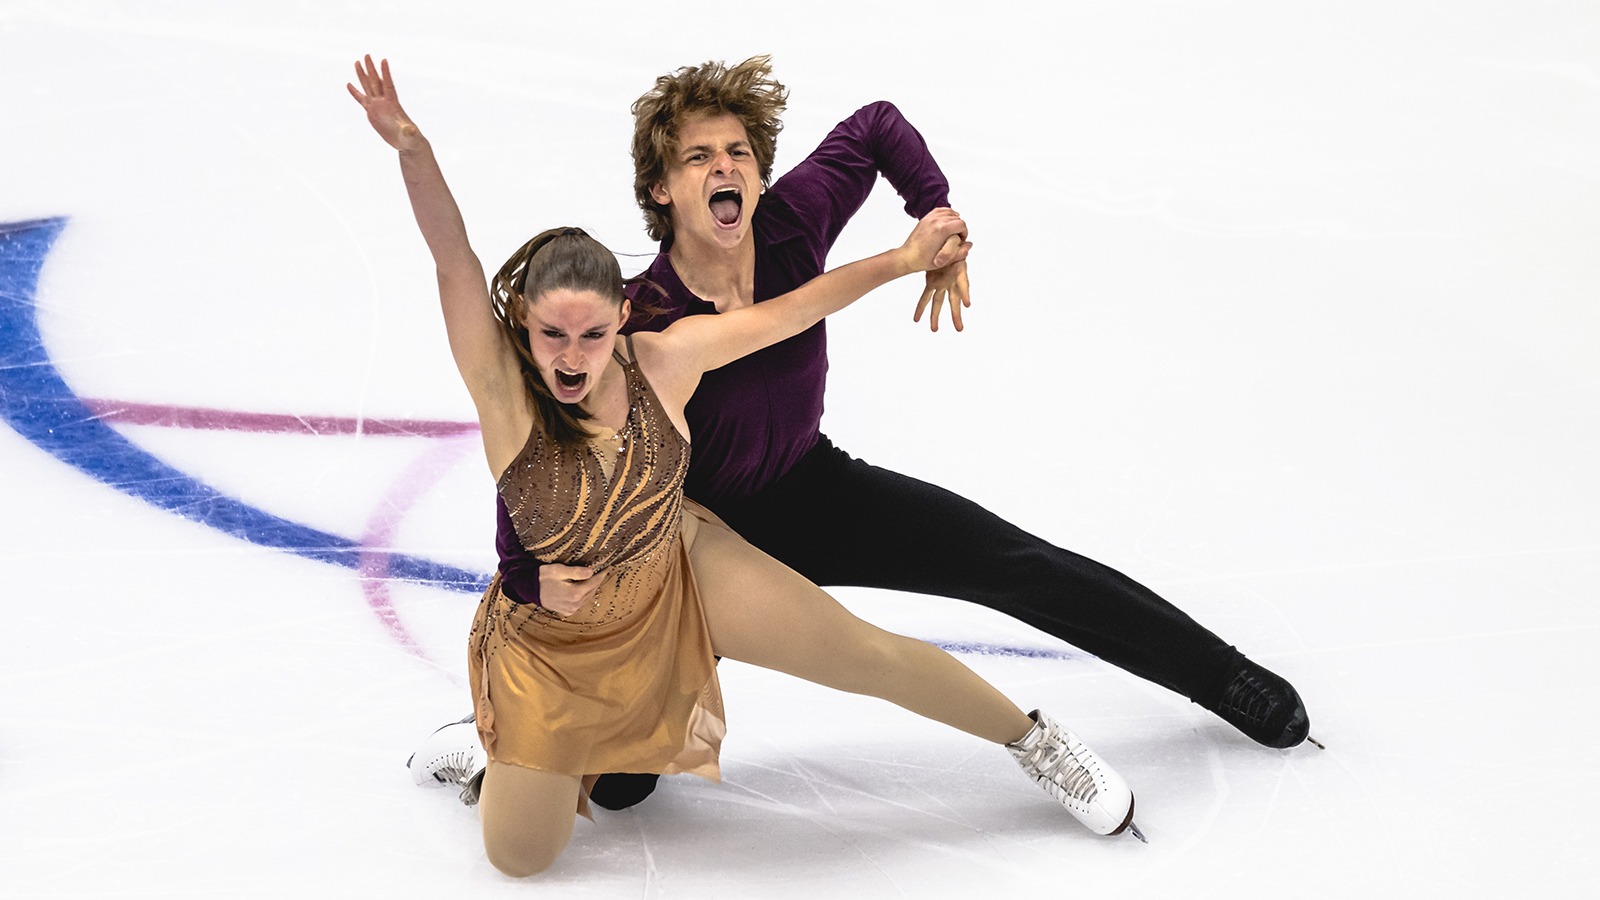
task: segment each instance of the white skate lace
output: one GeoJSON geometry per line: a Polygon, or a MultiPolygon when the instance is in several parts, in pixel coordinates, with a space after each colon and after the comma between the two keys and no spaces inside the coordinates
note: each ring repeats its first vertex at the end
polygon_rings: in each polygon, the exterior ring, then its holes
{"type": "Polygon", "coordinates": [[[1031,748],[1012,748],[1016,759],[1038,782],[1053,794],[1062,794],[1076,802],[1087,805],[1097,796],[1098,790],[1093,775],[1081,762],[1063,734],[1054,727],[1052,722],[1031,748]]]}
{"type": "Polygon", "coordinates": [[[476,772],[472,767],[474,755],[472,747],[449,753],[442,757],[433,771],[433,777],[441,783],[465,786],[476,772]]]}
{"type": "Polygon", "coordinates": [[[475,753],[470,749],[449,753],[435,772],[435,777],[443,783],[459,785],[460,789],[458,796],[461,802],[469,807],[478,804],[481,788],[481,779],[484,769],[480,767],[475,767],[475,753]]]}

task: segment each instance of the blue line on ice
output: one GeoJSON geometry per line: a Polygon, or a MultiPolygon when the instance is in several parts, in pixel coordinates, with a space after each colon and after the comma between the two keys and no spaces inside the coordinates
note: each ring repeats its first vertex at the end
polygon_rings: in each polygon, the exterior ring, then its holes
{"type": "MultiPolygon", "coordinates": [[[[245,541],[359,571],[361,552],[358,542],[278,517],[227,495],[154,457],[98,419],[63,379],[50,360],[37,326],[35,296],[40,270],[53,243],[67,222],[66,217],[0,224],[0,418],[40,449],[118,491],[245,541]]],[[[479,594],[488,585],[489,576],[402,554],[389,554],[389,577],[479,594]]],[[[1076,659],[1087,655],[1073,650],[1021,647],[963,641],[929,641],[950,652],[1049,659],[1076,659]]]]}
{"type": "MultiPolygon", "coordinates": [[[[0,417],[30,442],[71,466],[128,495],[251,543],[356,570],[361,555],[358,542],[278,517],[229,496],[150,455],[94,416],[67,384],[49,358],[37,326],[35,296],[39,273],[50,248],[68,220],[56,218],[0,225],[0,417]]],[[[391,577],[480,593],[489,581],[485,575],[401,554],[390,554],[388,570],[391,577]]]]}

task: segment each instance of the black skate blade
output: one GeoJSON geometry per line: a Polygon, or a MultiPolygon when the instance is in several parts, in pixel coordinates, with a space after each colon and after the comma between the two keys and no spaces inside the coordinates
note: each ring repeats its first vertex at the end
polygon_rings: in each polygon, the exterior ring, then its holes
{"type": "Polygon", "coordinates": [[[1148,845],[1148,841],[1139,829],[1136,824],[1131,821],[1128,824],[1127,829],[1130,834],[1141,842],[1148,845]]]}
{"type": "Polygon", "coordinates": [[[1321,750],[1327,750],[1326,746],[1312,737],[1308,735],[1306,739],[1307,741],[1321,750]]]}

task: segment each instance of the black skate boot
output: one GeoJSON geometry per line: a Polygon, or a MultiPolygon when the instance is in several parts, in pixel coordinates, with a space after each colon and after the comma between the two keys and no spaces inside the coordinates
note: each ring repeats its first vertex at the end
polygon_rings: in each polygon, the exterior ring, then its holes
{"type": "Polygon", "coordinates": [[[1309,720],[1304,705],[1294,687],[1286,680],[1262,666],[1241,656],[1216,706],[1210,707],[1211,711],[1255,741],[1269,747],[1282,749],[1298,745],[1309,736],[1309,720]]]}
{"type": "Polygon", "coordinates": [[[628,808],[637,804],[650,795],[656,787],[659,776],[655,774],[623,773],[601,774],[591,789],[589,795],[591,801],[606,809],[615,811],[628,808]]]}

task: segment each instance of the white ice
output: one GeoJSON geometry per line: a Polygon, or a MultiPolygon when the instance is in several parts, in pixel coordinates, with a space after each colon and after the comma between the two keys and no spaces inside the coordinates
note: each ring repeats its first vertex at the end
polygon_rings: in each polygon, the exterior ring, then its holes
{"type": "MultiPolygon", "coordinates": [[[[501,876],[485,860],[474,811],[410,783],[403,761],[428,730],[468,711],[463,640],[476,600],[463,593],[391,584],[395,607],[420,646],[409,653],[371,612],[356,573],[248,545],[119,493],[0,430],[0,896],[1153,897],[1573,896],[1597,889],[1600,475],[1600,12],[1590,4],[1532,2],[871,4],[495,3],[4,2],[0,7],[0,222],[70,216],[38,285],[44,343],[83,397],[304,415],[471,419],[444,342],[430,271],[393,159],[344,90],[359,53],[388,56],[407,107],[434,142],[480,253],[491,268],[536,229],[578,223],[622,253],[652,253],[631,198],[628,104],[662,71],[769,51],[792,94],[777,165],[782,173],[860,104],[890,98],[926,136],[976,241],[966,332],[912,325],[913,282],[883,289],[833,320],[826,432],[855,455],[949,487],[1060,544],[1126,570],[1298,685],[1326,749],[1263,750],[1187,701],[1092,658],[964,657],[1025,708],[1045,707],[1079,731],[1131,780],[1148,844],[1091,836],[1024,779],[1001,750],[886,705],[725,662],[729,726],[722,786],[674,776],[642,807],[581,822],[557,868],[525,883],[501,876]]],[[[238,498],[333,533],[360,538],[434,438],[265,436],[119,425],[129,439],[238,498]]],[[[470,441],[400,521],[395,548],[484,572],[492,565],[492,485],[470,441]]],[[[865,618],[921,638],[1067,648],[1003,616],[952,601],[843,589],[838,597],[865,618]]],[[[834,250],[834,264],[896,244],[910,224],[883,183],[834,250]]]]}

